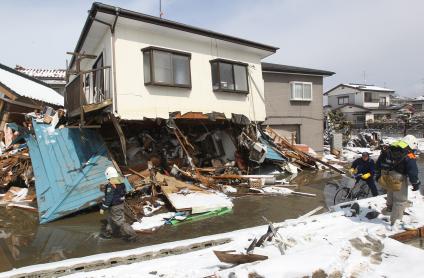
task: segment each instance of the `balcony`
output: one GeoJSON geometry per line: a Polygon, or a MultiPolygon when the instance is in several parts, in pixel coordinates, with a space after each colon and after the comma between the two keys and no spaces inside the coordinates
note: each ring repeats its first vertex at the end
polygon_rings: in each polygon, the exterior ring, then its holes
{"type": "Polygon", "coordinates": [[[81,113],[81,107],[86,111],[91,104],[97,104],[105,102],[110,104],[112,100],[111,79],[111,74],[110,67],[101,67],[103,68],[87,71],[83,71],[67,84],[65,92],[65,108],[69,113],[69,117],[75,117],[81,113]]]}

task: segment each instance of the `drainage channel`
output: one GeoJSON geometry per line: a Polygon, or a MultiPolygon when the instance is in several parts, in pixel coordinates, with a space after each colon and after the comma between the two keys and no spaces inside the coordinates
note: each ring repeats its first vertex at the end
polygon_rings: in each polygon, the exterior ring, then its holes
{"type": "Polygon", "coordinates": [[[226,244],[232,241],[230,238],[223,238],[221,239],[211,240],[203,242],[195,243],[185,246],[181,246],[173,248],[162,249],[158,251],[150,251],[135,255],[131,255],[120,257],[115,257],[103,260],[92,261],[87,263],[79,263],[71,266],[61,267],[17,274],[9,276],[15,278],[22,278],[29,277],[33,278],[44,277],[58,277],[68,275],[79,272],[87,272],[102,269],[113,267],[120,265],[124,265],[151,260],[168,256],[183,254],[221,245],[226,244]]]}

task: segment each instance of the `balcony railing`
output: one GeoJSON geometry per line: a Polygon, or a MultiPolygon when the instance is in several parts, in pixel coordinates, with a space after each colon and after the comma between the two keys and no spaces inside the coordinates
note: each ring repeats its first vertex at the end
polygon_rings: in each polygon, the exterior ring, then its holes
{"type": "Polygon", "coordinates": [[[81,106],[89,104],[93,104],[100,103],[108,99],[112,99],[111,80],[111,76],[110,67],[102,67],[104,68],[81,72],[71,82],[67,84],[65,94],[65,107],[69,112],[69,116],[75,116],[79,114],[81,106]]]}

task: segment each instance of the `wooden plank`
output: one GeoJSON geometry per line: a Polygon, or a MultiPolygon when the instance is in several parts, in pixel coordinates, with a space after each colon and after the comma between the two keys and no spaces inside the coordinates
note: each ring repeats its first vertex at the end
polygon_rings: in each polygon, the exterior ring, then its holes
{"type": "Polygon", "coordinates": [[[214,253],[221,262],[232,264],[240,264],[249,263],[257,261],[264,260],[268,259],[268,257],[266,256],[254,254],[233,254],[229,253],[234,251],[235,250],[230,250],[232,251],[213,251],[214,253]]]}
{"type": "Polygon", "coordinates": [[[181,191],[180,190],[184,189],[188,189],[189,191],[196,192],[200,192],[206,194],[211,194],[211,193],[197,186],[183,182],[178,180],[173,177],[165,176],[157,172],[156,177],[156,178],[158,182],[162,182],[163,180],[163,184],[161,184],[161,189],[163,194],[164,194],[176,211],[191,211],[192,207],[178,207],[173,201],[172,195],[177,193],[181,191]]]}
{"type": "Polygon", "coordinates": [[[111,99],[107,99],[103,101],[104,102],[89,104],[83,105],[83,109],[84,113],[87,113],[102,109],[111,105],[112,104],[112,100],[111,99]]]}
{"type": "Polygon", "coordinates": [[[0,96],[0,99],[4,101],[5,102],[12,104],[29,108],[34,109],[42,109],[42,106],[40,105],[35,105],[27,103],[26,103],[19,101],[9,99],[0,96]]]}
{"type": "Polygon", "coordinates": [[[17,94],[9,88],[3,84],[0,83],[0,93],[2,93],[6,96],[13,100],[14,100],[20,96],[17,94]]]}
{"type": "Polygon", "coordinates": [[[401,242],[405,242],[413,239],[416,238],[424,237],[424,226],[413,230],[409,230],[390,236],[390,238],[391,238],[401,242]]]}
{"type": "Polygon", "coordinates": [[[124,158],[124,161],[126,165],[127,163],[127,151],[126,142],[126,138],[122,129],[118,121],[118,120],[113,113],[109,113],[109,117],[113,124],[113,125],[115,128],[120,139],[121,146],[124,158]]]}

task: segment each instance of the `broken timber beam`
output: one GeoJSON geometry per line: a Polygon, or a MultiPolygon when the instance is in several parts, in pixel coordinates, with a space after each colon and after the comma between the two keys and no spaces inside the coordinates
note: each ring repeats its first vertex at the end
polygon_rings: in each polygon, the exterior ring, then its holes
{"type": "Polygon", "coordinates": [[[274,138],[278,138],[279,141],[278,144],[282,144],[287,148],[291,150],[296,153],[300,154],[305,157],[316,162],[320,163],[341,174],[346,174],[345,172],[335,167],[330,164],[323,161],[308,154],[291,146],[289,142],[278,134],[272,128],[268,127],[267,126],[266,131],[267,133],[274,135],[274,138]]]}

